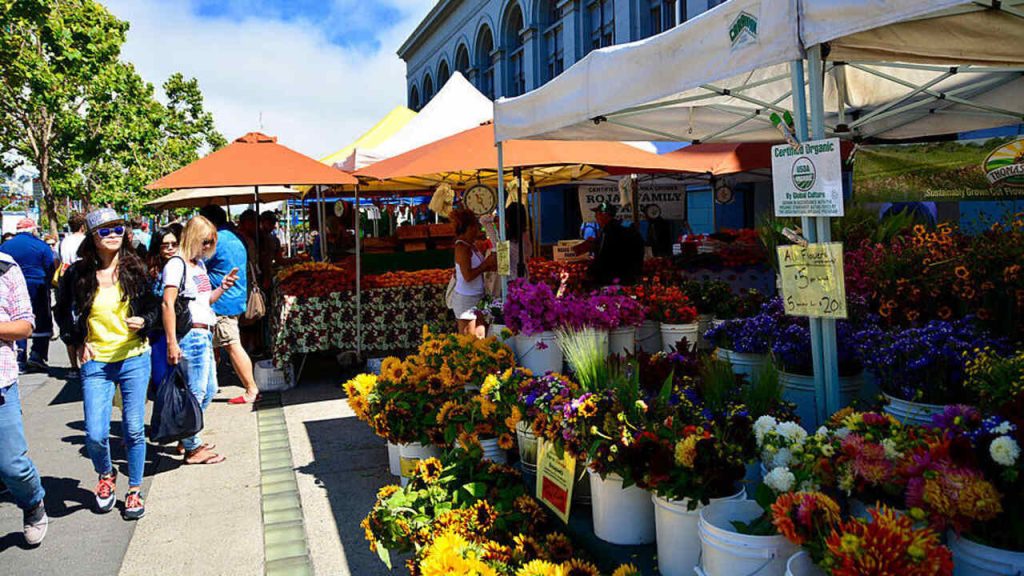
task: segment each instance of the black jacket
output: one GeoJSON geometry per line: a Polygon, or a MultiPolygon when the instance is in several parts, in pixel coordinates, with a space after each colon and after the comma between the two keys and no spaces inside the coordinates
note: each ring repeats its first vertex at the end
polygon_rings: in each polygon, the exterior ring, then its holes
{"type": "MultiPolygon", "coordinates": [[[[58,286],[54,315],[60,330],[61,340],[68,345],[79,346],[85,343],[88,333],[88,320],[92,298],[92,294],[76,293],[75,288],[81,269],[80,263],[75,263],[61,276],[58,286]]],[[[138,294],[131,295],[129,303],[130,315],[143,318],[143,328],[137,332],[138,337],[145,338],[157,323],[161,310],[159,298],[150,290],[145,288],[138,294]]]]}
{"type": "Polygon", "coordinates": [[[642,275],[644,251],[643,239],[634,227],[625,227],[618,220],[613,220],[602,229],[597,238],[598,243],[590,270],[591,280],[600,286],[608,286],[613,284],[632,285],[642,275]]]}

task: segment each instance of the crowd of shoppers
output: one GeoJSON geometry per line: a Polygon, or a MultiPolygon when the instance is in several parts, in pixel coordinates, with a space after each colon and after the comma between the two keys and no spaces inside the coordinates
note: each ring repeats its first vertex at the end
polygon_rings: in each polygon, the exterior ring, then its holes
{"type": "MultiPolygon", "coordinates": [[[[252,217],[245,231],[259,236],[265,256],[250,268],[244,234],[231,225],[223,208],[209,206],[183,224],[173,223],[149,232],[148,223],[139,219],[127,220],[113,209],[103,208],[68,218],[69,233],[60,241],[44,242],[32,218],[21,219],[15,234],[0,244],[0,487],[9,490],[24,516],[24,535],[28,545],[39,545],[49,528],[39,473],[28,456],[18,391],[18,373],[48,370],[48,349],[55,319],[72,363],[68,378],[81,380],[87,452],[98,478],[94,491],[96,512],[108,512],[116,506],[118,475],[111,459],[110,430],[114,404],[120,405],[128,475],[121,516],[136,521],[146,513],[142,485],[147,446],[145,420],[147,398],[159,397],[158,388],[172,382],[171,372],[176,369],[204,412],[218,391],[216,353],[226,353],[245,390],[229,404],[251,404],[259,398],[252,361],[240,339],[238,319],[247,312],[250,282],[269,282],[271,267],[282,262],[279,245],[274,243],[275,216],[252,217]],[[187,302],[189,325],[182,327],[176,314],[182,302],[187,302]],[[251,278],[261,263],[266,274],[251,278]],[[52,286],[56,291],[51,315],[52,286]]],[[[227,459],[197,434],[183,439],[176,447],[185,465],[217,464],[227,459]]]]}

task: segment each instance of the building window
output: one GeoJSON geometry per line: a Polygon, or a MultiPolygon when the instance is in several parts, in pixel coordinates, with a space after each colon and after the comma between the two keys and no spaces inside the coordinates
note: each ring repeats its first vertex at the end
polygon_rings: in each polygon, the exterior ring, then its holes
{"type": "Polygon", "coordinates": [[[542,5],[540,14],[543,32],[544,81],[549,81],[561,73],[564,69],[564,26],[557,0],[549,0],[542,5]]]}
{"type": "Polygon", "coordinates": [[[513,5],[505,22],[505,30],[504,47],[508,55],[508,67],[506,85],[506,96],[513,97],[523,94],[526,90],[523,35],[524,21],[522,12],[517,3],[513,5]]]}
{"type": "Polygon", "coordinates": [[[469,53],[467,48],[464,44],[459,46],[456,52],[455,65],[455,70],[459,72],[464,76],[468,77],[470,68],[470,62],[469,53]]]}
{"type": "Polygon", "coordinates": [[[486,97],[494,99],[494,65],[491,54],[494,52],[494,43],[491,31],[487,26],[484,26],[479,33],[477,44],[477,57],[476,66],[478,70],[477,83],[477,87],[486,97]]]}
{"type": "Polygon", "coordinates": [[[649,21],[650,35],[658,34],[670,29],[676,25],[676,0],[650,0],[650,16],[649,21]]]}
{"type": "Polygon", "coordinates": [[[588,51],[614,45],[614,0],[597,0],[588,6],[587,14],[589,39],[588,44],[588,51]]]}
{"type": "Polygon", "coordinates": [[[410,92],[409,101],[409,108],[415,111],[418,111],[420,107],[420,99],[418,90],[416,86],[413,86],[410,92]]]}
{"type": "Polygon", "coordinates": [[[448,81],[450,77],[450,73],[449,68],[447,61],[442,60],[437,75],[437,80],[438,90],[442,89],[448,81]]]}
{"type": "Polygon", "coordinates": [[[433,85],[432,80],[428,72],[425,78],[423,85],[423,103],[424,107],[427,103],[429,103],[432,98],[434,94],[433,85]]]}

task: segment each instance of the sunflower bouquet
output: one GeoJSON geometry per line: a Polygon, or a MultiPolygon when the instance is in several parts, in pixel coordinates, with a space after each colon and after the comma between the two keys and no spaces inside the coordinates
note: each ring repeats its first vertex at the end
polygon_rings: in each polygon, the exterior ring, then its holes
{"type": "Polygon", "coordinates": [[[446,443],[451,444],[456,443],[465,450],[475,452],[482,450],[481,439],[496,439],[498,447],[503,450],[511,450],[515,445],[515,432],[516,426],[522,418],[522,411],[515,402],[518,387],[526,380],[533,377],[528,369],[518,368],[508,368],[502,374],[488,374],[479,390],[466,392],[468,397],[462,402],[450,401],[445,403],[437,414],[437,424],[442,428],[446,443]]]}

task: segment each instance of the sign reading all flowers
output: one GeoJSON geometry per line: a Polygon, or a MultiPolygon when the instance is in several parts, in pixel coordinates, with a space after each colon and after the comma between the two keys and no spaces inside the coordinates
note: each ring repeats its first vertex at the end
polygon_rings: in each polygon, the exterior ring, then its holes
{"type": "Polygon", "coordinates": [[[842,243],[821,243],[804,246],[790,245],[778,247],[783,298],[785,310],[787,315],[840,319],[847,319],[847,311],[844,276],[842,243]]]}

